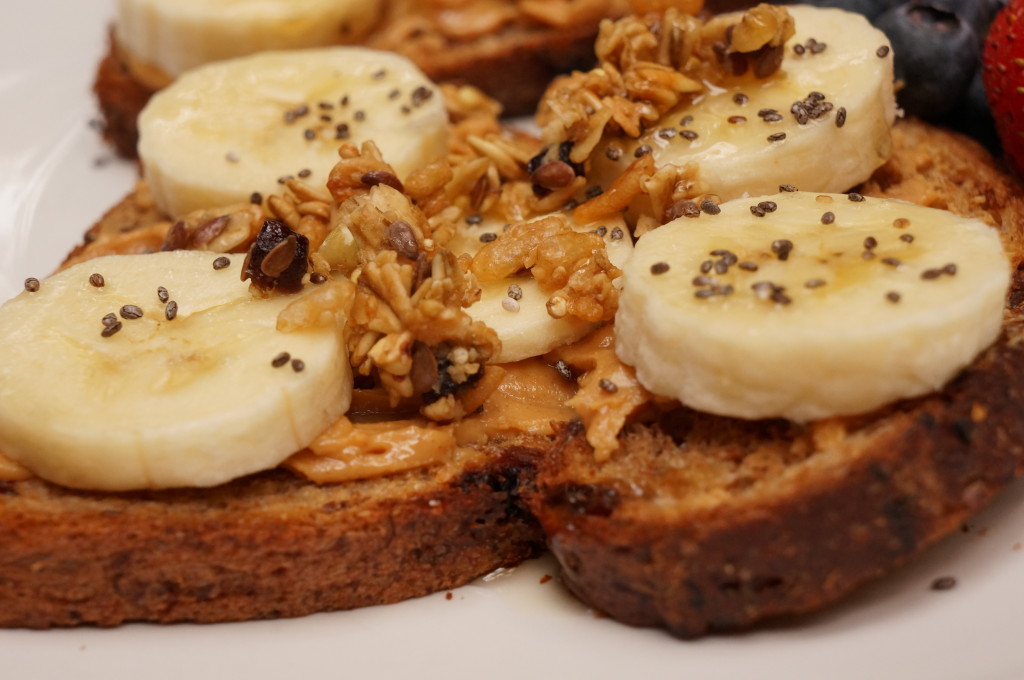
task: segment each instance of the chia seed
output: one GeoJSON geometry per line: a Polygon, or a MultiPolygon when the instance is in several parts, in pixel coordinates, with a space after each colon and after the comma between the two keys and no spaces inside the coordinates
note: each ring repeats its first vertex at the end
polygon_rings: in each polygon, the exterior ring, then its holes
{"type": "Polygon", "coordinates": [[[121,307],[119,311],[121,317],[127,320],[132,320],[140,318],[144,315],[143,310],[136,305],[129,304],[121,307]]]}
{"type": "Polygon", "coordinates": [[[721,209],[719,205],[709,199],[706,199],[701,202],[700,206],[702,211],[706,214],[713,215],[717,215],[721,213],[721,209]]]}
{"type": "Polygon", "coordinates": [[[105,338],[109,338],[118,332],[122,329],[122,322],[114,320],[116,321],[113,324],[105,325],[101,332],[101,336],[105,338]]]}
{"type": "Polygon", "coordinates": [[[780,261],[786,261],[792,251],[794,246],[791,240],[785,239],[779,239],[772,242],[771,247],[772,252],[775,253],[780,261]]]}

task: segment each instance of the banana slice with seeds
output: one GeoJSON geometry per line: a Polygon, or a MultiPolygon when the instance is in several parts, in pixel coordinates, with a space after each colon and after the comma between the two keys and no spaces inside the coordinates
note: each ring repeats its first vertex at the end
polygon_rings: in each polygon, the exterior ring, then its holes
{"type": "Polygon", "coordinates": [[[447,152],[449,127],[444,102],[436,88],[411,62],[396,54],[355,47],[325,48],[264,53],[211,64],[189,72],[152,98],[139,117],[140,140],[138,150],[144,173],[158,208],[174,218],[195,210],[247,201],[254,193],[266,196],[279,190],[279,178],[297,175],[322,186],[337,161],[339,144],[373,140],[401,177],[447,152]]]}
{"type": "Polygon", "coordinates": [[[293,295],[264,298],[253,294],[239,276],[242,256],[218,256],[196,251],[174,251],[143,255],[108,256],[81,263],[41,282],[33,293],[28,290],[0,307],[0,332],[10,345],[0,360],[0,450],[43,478],[68,487],[108,490],[210,486],[274,466],[309,443],[347,410],[351,399],[352,377],[339,319],[336,324],[286,333],[276,330],[278,313],[298,297],[293,295]]]}
{"type": "MultiPolygon", "coordinates": [[[[510,277],[502,280],[481,282],[482,295],[480,300],[466,310],[471,317],[488,325],[497,333],[501,341],[501,350],[495,361],[499,364],[541,355],[555,348],[576,342],[599,325],[574,317],[555,318],[549,313],[547,304],[551,294],[542,289],[536,279],[527,274],[510,277]]],[[[619,214],[601,222],[576,227],[577,231],[598,233],[604,240],[609,260],[620,269],[632,253],[633,243],[624,220],[619,214]]],[[[505,225],[493,217],[466,222],[448,246],[453,252],[474,254],[485,244],[495,239],[502,231],[505,225]]]]}
{"type": "Polygon", "coordinates": [[[641,237],[623,275],[624,287],[616,320],[617,352],[651,392],[676,398],[695,409],[742,418],[783,417],[798,421],[864,412],[896,400],[937,390],[999,335],[1010,270],[996,231],[977,221],[899,201],[797,192],[728,202],[717,215],[681,218],[641,237]]]}
{"type": "Polygon", "coordinates": [[[638,156],[651,153],[658,166],[694,164],[699,168],[699,178],[710,192],[723,200],[775,192],[780,184],[791,184],[808,191],[837,192],[847,190],[868,178],[888,157],[891,151],[890,130],[896,111],[893,90],[893,59],[887,38],[860,15],[834,9],[794,6],[786,8],[796,21],[796,35],[788,41],[781,69],[763,81],[748,75],[712,85],[707,93],[663,115],[661,124],[652,128],[638,139],[610,138],[594,151],[590,181],[606,187],[638,156]]]}

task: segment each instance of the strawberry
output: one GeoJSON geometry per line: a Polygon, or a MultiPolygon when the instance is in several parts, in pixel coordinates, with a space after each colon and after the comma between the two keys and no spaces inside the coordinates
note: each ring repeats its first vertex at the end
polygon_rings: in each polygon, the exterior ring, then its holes
{"type": "Polygon", "coordinates": [[[985,44],[983,55],[983,75],[987,96],[1007,160],[1018,173],[1024,176],[1024,0],[1011,0],[992,22],[985,44]]]}

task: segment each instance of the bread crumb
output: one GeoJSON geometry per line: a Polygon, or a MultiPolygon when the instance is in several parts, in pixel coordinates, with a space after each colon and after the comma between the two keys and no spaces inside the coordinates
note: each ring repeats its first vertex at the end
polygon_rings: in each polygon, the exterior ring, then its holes
{"type": "Polygon", "coordinates": [[[446,599],[447,600],[452,600],[453,598],[453,594],[450,590],[448,593],[447,591],[445,597],[446,599]]]}
{"type": "Polygon", "coordinates": [[[546,574],[545,574],[540,578],[539,583],[543,585],[547,583],[553,579],[552,575],[546,574]]]}

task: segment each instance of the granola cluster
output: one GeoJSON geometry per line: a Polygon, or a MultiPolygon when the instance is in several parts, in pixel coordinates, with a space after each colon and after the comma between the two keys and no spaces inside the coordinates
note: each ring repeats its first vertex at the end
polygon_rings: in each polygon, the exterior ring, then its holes
{"type": "Polygon", "coordinates": [[[554,318],[572,316],[594,322],[611,320],[617,308],[618,291],[612,283],[622,272],[608,260],[602,237],[590,232],[576,232],[565,215],[558,214],[513,225],[495,240],[485,245],[472,260],[471,271],[480,281],[494,281],[506,278],[523,269],[529,269],[544,291],[550,294],[547,304],[548,313],[554,318]]]}
{"type": "MultiPolygon", "coordinates": [[[[324,263],[353,284],[350,293],[338,292],[336,300],[347,303],[347,339],[351,362],[361,376],[374,376],[389,395],[392,406],[415,398],[422,400],[421,413],[432,420],[448,420],[465,414],[457,396],[481,378],[486,361],[497,354],[500,344],[493,330],[471,318],[463,309],[479,298],[479,288],[465,270],[466,264],[443,247],[454,231],[451,217],[444,208],[431,215],[419,208],[371,141],[359,149],[347,144],[338,151],[341,157],[326,183],[334,201],[330,234],[318,254],[324,263]]],[[[411,185],[428,195],[444,190],[449,173],[436,165],[411,178],[411,185]]]]}

